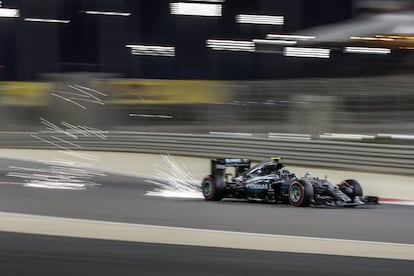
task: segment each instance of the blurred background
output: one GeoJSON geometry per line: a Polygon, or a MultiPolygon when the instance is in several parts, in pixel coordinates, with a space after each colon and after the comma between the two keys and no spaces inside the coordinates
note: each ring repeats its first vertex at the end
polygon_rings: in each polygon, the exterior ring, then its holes
{"type": "Polygon", "coordinates": [[[414,109],[414,1],[410,0],[257,0],[204,0],[194,1],[152,0],[2,0],[0,11],[0,130],[6,131],[39,130],[44,128],[41,118],[53,122],[68,121],[102,129],[194,133],[224,132],[251,133],[292,133],[316,135],[327,133],[345,133],[370,135],[387,134],[413,135],[414,109]]]}

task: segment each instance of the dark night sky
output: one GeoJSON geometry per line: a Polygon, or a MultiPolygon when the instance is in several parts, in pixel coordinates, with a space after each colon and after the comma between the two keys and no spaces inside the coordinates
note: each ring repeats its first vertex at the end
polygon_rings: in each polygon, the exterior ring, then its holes
{"type": "MultiPolygon", "coordinates": [[[[134,43],[168,45],[176,46],[178,61],[168,62],[156,60],[150,57],[136,58],[132,62],[139,62],[139,66],[129,66],[129,73],[136,77],[167,77],[172,73],[171,77],[183,77],[198,78],[215,76],[202,71],[204,69],[195,63],[196,58],[202,63],[207,61],[207,50],[205,46],[206,39],[211,38],[236,39],[245,39],[264,38],[267,33],[290,33],[304,28],[341,21],[352,17],[352,0],[294,0],[288,1],[264,0],[260,1],[244,0],[226,0],[223,5],[223,16],[219,18],[184,17],[171,15],[169,5],[173,0],[72,0],[57,0],[60,5],[55,8],[54,15],[59,18],[71,20],[70,24],[57,26],[58,68],[63,71],[69,70],[92,71],[101,70],[103,50],[108,55],[108,47],[116,47],[101,45],[103,38],[110,35],[101,26],[108,26],[100,16],[87,16],[80,11],[89,10],[103,10],[105,5],[111,7],[115,10],[133,12],[130,17],[123,19],[104,19],[112,20],[113,24],[108,32],[115,32],[122,29],[122,33],[125,37],[118,37],[118,41],[122,40],[126,43],[134,43]],[[236,15],[241,13],[256,14],[285,15],[286,25],[282,27],[268,26],[247,26],[243,24],[237,24],[234,19],[236,15]],[[158,68],[164,69],[161,73],[157,72],[158,68]]],[[[38,14],[47,14],[47,9],[54,0],[3,0],[3,7],[20,8],[28,1],[36,1],[36,6],[29,11],[21,10],[21,17],[29,15],[34,17],[38,14]]],[[[0,63],[8,63],[10,67],[19,66],[14,64],[13,58],[9,58],[11,51],[14,56],[21,55],[14,48],[14,42],[1,43],[0,48],[3,52],[0,56],[0,63]]],[[[10,22],[0,28],[2,35],[12,41],[14,36],[19,36],[10,22]]],[[[17,19],[14,24],[24,24],[21,19],[17,19]]],[[[13,77],[13,72],[9,72],[6,78],[13,77]]],[[[259,76],[261,72],[255,72],[252,77],[259,76]]],[[[117,47],[122,49],[126,47],[121,43],[117,47]]],[[[223,53],[222,58],[227,59],[223,53]]]]}
{"type": "Polygon", "coordinates": [[[303,9],[302,8],[303,20],[303,27],[306,28],[326,24],[342,21],[348,19],[352,17],[352,0],[336,0],[332,1],[326,0],[311,0],[309,1],[302,1],[303,9]]]}
{"type": "MultiPolygon", "coordinates": [[[[128,40],[131,42],[144,42],[165,45],[176,43],[178,32],[184,31],[181,29],[182,24],[178,27],[174,16],[170,15],[169,4],[172,1],[166,0],[144,1],[128,0],[125,3],[125,10],[134,12],[138,7],[138,16],[134,17],[128,18],[128,25],[138,26],[139,30],[130,29],[128,33],[128,40]],[[131,22],[135,20],[139,22],[131,22]]],[[[91,9],[96,9],[96,1],[92,0],[65,0],[62,12],[63,18],[70,18],[72,21],[70,26],[61,27],[60,38],[62,42],[63,59],[67,61],[85,60],[87,62],[91,62],[96,61],[95,52],[87,49],[96,49],[96,35],[97,29],[96,17],[86,17],[78,11],[82,10],[91,9]]],[[[351,4],[352,0],[310,0],[302,2],[302,10],[297,10],[297,16],[301,18],[302,28],[341,21],[351,17],[352,9],[351,4]]],[[[214,28],[216,37],[239,39],[248,39],[257,38],[254,33],[240,31],[240,28],[234,19],[235,15],[241,13],[266,13],[261,10],[260,1],[242,0],[228,0],[224,3],[223,12],[224,16],[210,24],[217,24],[218,26],[214,28]]],[[[203,19],[195,20],[196,27],[203,19]]],[[[184,26],[190,29],[191,26],[184,26]]]]}

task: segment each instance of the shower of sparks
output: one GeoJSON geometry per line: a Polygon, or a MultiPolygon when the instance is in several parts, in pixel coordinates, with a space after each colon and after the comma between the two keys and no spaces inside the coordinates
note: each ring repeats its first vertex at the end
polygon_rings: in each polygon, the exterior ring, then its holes
{"type": "Polygon", "coordinates": [[[191,173],[188,170],[184,165],[177,162],[169,155],[162,156],[163,161],[163,165],[156,171],[155,178],[157,180],[146,180],[146,182],[156,185],[157,187],[152,190],[147,192],[146,195],[153,196],[165,197],[186,198],[202,198],[200,183],[192,177],[191,173]]]}
{"type": "MultiPolygon", "coordinates": [[[[99,161],[99,157],[91,154],[73,150],[74,149],[81,150],[82,146],[76,143],[81,136],[88,138],[95,136],[102,140],[108,139],[104,131],[84,125],[75,125],[61,120],[60,125],[51,122],[41,117],[40,121],[46,128],[46,130],[36,132],[35,134],[31,134],[31,137],[50,145],[59,150],[59,152],[68,156],[80,159],[83,162],[78,162],[59,159],[48,161],[40,161],[40,164],[46,165],[46,168],[30,168],[10,166],[11,171],[7,173],[7,176],[23,179],[25,187],[56,189],[85,190],[87,187],[99,185],[92,181],[93,177],[100,176],[105,176],[105,174],[92,169],[90,164],[84,162],[91,161],[99,161]],[[58,137],[59,134],[64,137],[58,137]]],[[[84,103],[106,105],[100,97],[107,97],[107,94],[101,92],[81,85],[74,84],[68,86],[71,91],[63,91],[53,90],[50,94],[56,97],[62,99],[83,109],[87,109],[84,103]]]]}
{"type": "Polygon", "coordinates": [[[92,178],[96,176],[106,176],[105,174],[96,170],[93,170],[89,164],[79,163],[61,159],[55,159],[57,160],[40,161],[41,164],[47,165],[50,167],[42,168],[31,168],[12,166],[8,167],[14,171],[8,173],[7,176],[12,177],[24,179],[22,186],[27,187],[54,189],[79,190],[84,190],[90,187],[100,185],[92,181],[92,178]]]}
{"type": "Polygon", "coordinates": [[[105,174],[93,169],[91,164],[87,163],[89,161],[100,161],[99,157],[92,154],[79,151],[83,147],[76,143],[81,136],[88,138],[94,136],[105,141],[107,137],[104,131],[84,125],[74,125],[64,121],[59,125],[51,122],[43,118],[40,118],[41,123],[46,127],[46,130],[40,131],[35,134],[31,134],[31,137],[55,147],[62,154],[79,159],[78,162],[61,159],[47,160],[49,161],[42,160],[38,162],[46,166],[28,168],[22,167],[10,166],[11,171],[6,176],[23,179],[24,182],[23,187],[29,187],[53,189],[84,190],[88,187],[98,185],[91,180],[97,176],[106,176],[105,174]],[[59,133],[63,137],[56,137],[59,133]],[[78,150],[70,149],[73,148],[78,150]]]}

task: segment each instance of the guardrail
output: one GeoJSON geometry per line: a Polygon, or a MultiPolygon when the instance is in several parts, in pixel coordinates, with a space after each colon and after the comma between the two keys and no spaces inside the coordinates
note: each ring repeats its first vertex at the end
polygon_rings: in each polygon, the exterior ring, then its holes
{"type": "Polygon", "coordinates": [[[211,158],[216,157],[244,157],[256,160],[262,160],[274,155],[281,156],[291,165],[299,165],[313,167],[323,167],[386,173],[414,174],[414,146],[355,142],[317,140],[309,139],[296,139],[267,136],[237,136],[229,134],[207,134],[203,135],[193,134],[161,133],[114,131],[95,132],[75,133],[76,139],[63,132],[41,131],[39,132],[0,132],[0,148],[29,148],[75,150],[103,150],[186,155],[211,158]]]}

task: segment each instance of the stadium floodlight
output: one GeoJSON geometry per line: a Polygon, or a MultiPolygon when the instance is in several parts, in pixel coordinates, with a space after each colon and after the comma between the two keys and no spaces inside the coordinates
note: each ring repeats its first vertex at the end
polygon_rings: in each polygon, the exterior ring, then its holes
{"type": "Polygon", "coordinates": [[[104,11],[97,11],[89,10],[84,12],[87,14],[92,15],[98,15],[115,16],[126,16],[126,17],[131,15],[131,13],[127,12],[122,12],[104,11]]]}
{"type": "Polygon", "coordinates": [[[257,44],[261,44],[276,45],[293,45],[297,44],[297,41],[291,40],[276,40],[258,39],[253,39],[253,42],[257,44]]]}
{"type": "Polygon", "coordinates": [[[285,47],[284,50],[284,55],[290,57],[301,57],[320,58],[330,58],[330,49],[321,48],[301,47],[285,47]]]}
{"type": "Polygon", "coordinates": [[[230,40],[226,40],[208,39],[206,43],[207,47],[212,49],[212,50],[233,51],[254,52],[255,50],[255,46],[254,42],[250,41],[242,41],[230,40]]]}
{"type": "Polygon", "coordinates": [[[236,16],[236,22],[242,24],[254,24],[273,25],[284,25],[284,17],[282,16],[261,15],[240,14],[236,16]]]}
{"type": "Polygon", "coordinates": [[[59,23],[66,24],[70,23],[70,20],[66,20],[50,19],[34,18],[25,18],[24,20],[28,22],[33,22],[50,23],[59,23]]]}
{"type": "Polygon", "coordinates": [[[389,54],[391,53],[391,49],[387,48],[367,47],[345,47],[344,50],[345,53],[355,53],[374,54],[389,54]]]}
{"type": "Polygon", "coordinates": [[[20,11],[17,9],[1,8],[0,9],[0,17],[19,17],[20,15],[20,11]]]}
{"type": "Polygon", "coordinates": [[[131,49],[131,54],[134,55],[155,56],[175,57],[175,47],[171,46],[148,45],[136,45],[128,44],[130,45],[126,45],[126,47],[131,49]]]}
{"type": "Polygon", "coordinates": [[[170,10],[171,14],[176,15],[204,16],[217,17],[223,16],[222,15],[222,4],[203,3],[181,2],[177,2],[175,3],[170,3],[170,10]]]}

